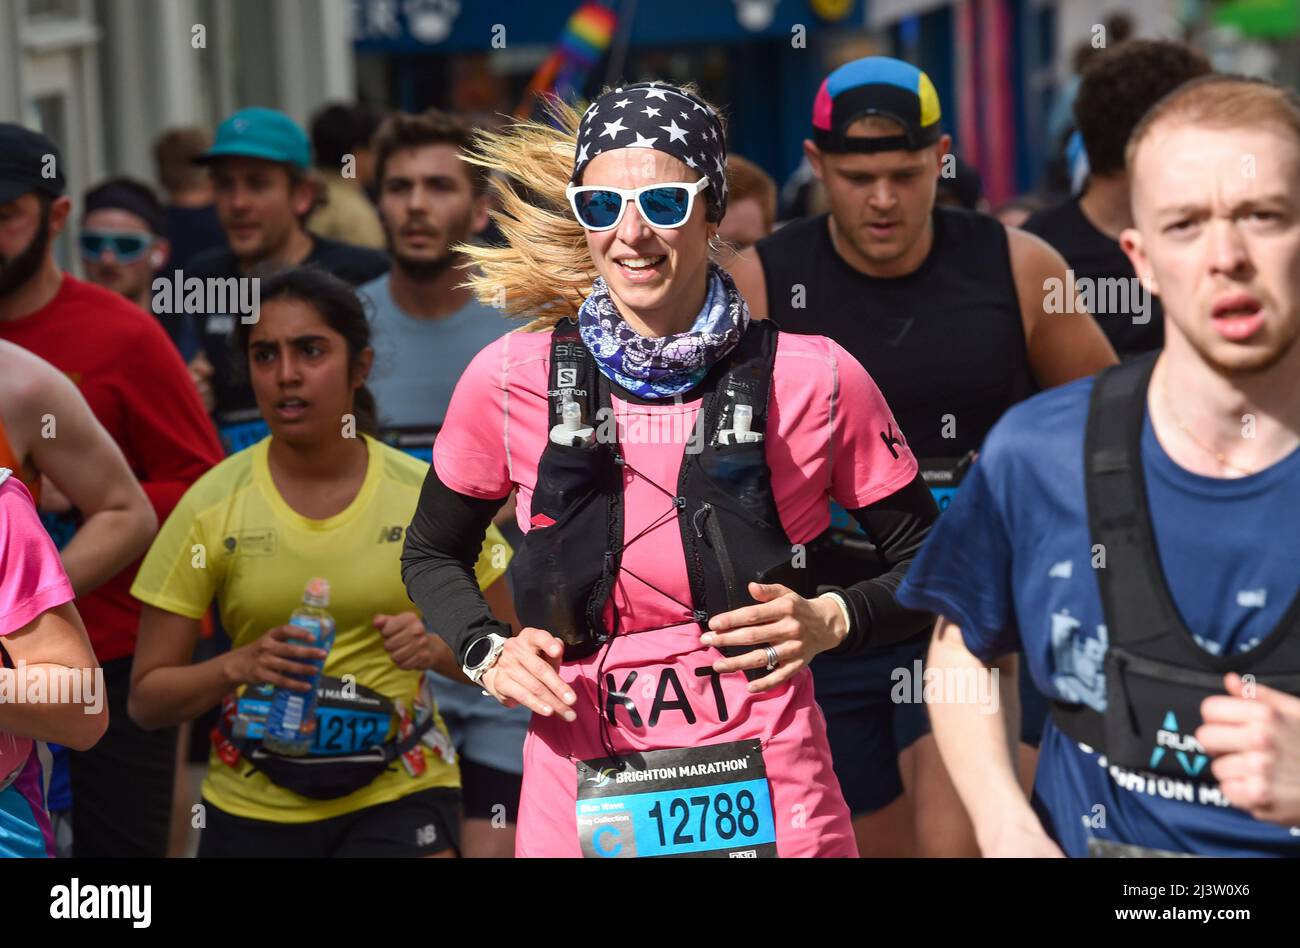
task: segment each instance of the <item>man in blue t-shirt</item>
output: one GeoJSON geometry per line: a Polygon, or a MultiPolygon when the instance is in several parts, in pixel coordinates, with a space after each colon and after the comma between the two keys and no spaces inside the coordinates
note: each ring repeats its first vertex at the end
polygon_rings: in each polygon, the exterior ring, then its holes
{"type": "MultiPolygon", "coordinates": [[[[380,438],[427,462],[458,379],[480,349],[516,326],[497,309],[478,302],[466,286],[465,257],[454,248],[481,232],[488,223],[487,174],[461,157],[470,139],[470,127],[454,116],[433,109],[419,115],[396,114],[381,125],[372,141],[379,210],[392,263],[390,272],[358,289],[370,312],[375,356],[368,384],[376,399],[380,438]]],[[[460,758],[465,819],[461,838],[464,856],[511,857],[522,770],[522,748],[531,712],[526,707],[506,708],[471,685],[429,672],[441,713],[455,740],[460,758]]],[[[508,537],[513,524],[513,503],[497,517],[508,537]]],[[[498,618],[511,623],[514,615],[502,615],[493,603],[498,618]]]]}
{"type": "MultiPolygon", "coordinates": [[[[1106,658],[1122,631],[1098,593],[1108,550],[1090,532],[1084,473],[1084,438],[1094,380],[1082,380],[1042,394],[1010,410],[989,435],[976,464],[898,591],[904,605],[941,613],[926,675],[934,731],[985,855],[1105,855],[1109,844],[1202,855],[1300,854],[1300,699],[1225,672],[1249,662],[1265,662],[1281,636],[1300,635],[1300,566],[1295,555],[1300,513],[1300,255],[1300,100],[1279,86],[1215,75],[1187,84],[1160,102],[1136,128],[1128,146],[1135,226],[1120,241],[1145,286],[1164,301],[1167,338],[1133,418],[1145,404],[1138,454],[1156,555],[1139,588],[1167,589],[1186,641],[1187,664],[1216,684],[1178,713],[1164,710],[1155,751],[1126,767],[1063,733],[1054,719],[1044,734],[1032,805],[1020,797],[1006,734],[1016,727],[1015,651],[1022,648],[1033,685],[1051,699],[1104,714],[1108,706],[1106,658]],[[1154,772],[1166,750],[1174,762],[1154,772]]],[[[1149,693],[1177,690],[1176,675],[1149,677],[1149,693]]],[[[1103,579],[1111,590],[1124,587],[1112,573],[1103,579]]]]}

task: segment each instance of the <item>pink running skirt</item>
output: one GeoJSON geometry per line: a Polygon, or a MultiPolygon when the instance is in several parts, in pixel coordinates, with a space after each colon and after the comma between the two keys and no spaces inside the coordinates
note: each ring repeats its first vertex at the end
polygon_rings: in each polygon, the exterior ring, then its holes
{"type": "Polygon", "coordinates": [[[858,853],[849,812],[832,768],[824,718],[814,699],[812,675],[806,667],[777,689],[749,695],[744,673],[714,674],[711,667],[721,653],[699,645],[700,627],[690,624],[618,637],[594,655],[561,666],[560,675],[576,693],[576,721],[533,715],[524,750],[524,767],[516,846],[518,857],[693,855],[857,857],[858,853]],[[607,740],[626,766],[620,773],[602,741],[601,715],[605,716],[607,740]],[[598,708],[597,671],[606,683],[603,708],[598,708]]]}

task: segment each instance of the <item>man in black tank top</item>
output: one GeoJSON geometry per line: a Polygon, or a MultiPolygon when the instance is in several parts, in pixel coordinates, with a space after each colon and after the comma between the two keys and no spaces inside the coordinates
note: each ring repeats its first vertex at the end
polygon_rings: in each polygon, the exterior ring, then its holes
{"type": "Polygon", "coordinates": [[[1164,318],[1159,299],[1139,292],[1135,270],[1118,242],[1123,229],[1134,227],[1124,149],[1139,119],[1159,100],[1185,82],[1212,71],[1205,54],[1183,43],[1163,40],[1131,40],[1099,54],[1085,69],[1073,109],[1089,162],[1089,177],[1082,194],[1038,213],[1025,222],[1024,229],[1048,242],[1067,260],[1077,286],[1088,288],[1094,302],[1091,311],[1122,359],[1162,347],[1164,318]]]}
{"type": "MultiPolygon", "coordinates": [[[[785,331],[827,334],[863,364],[884,394],[903,431],[880,433],[884,440],[904,438],[929,476],[941,508],[987,432],[1006,409],[1036,391],[1094,373],[1116,359],[1098,324],[1076,306],[1059,315],[1045,312],[1044,295],[1066,279],[1064,260],[1044,242],[977,213],[935,206],[936,179],[955,164],[947,157],[951,139],[940,132],[938,95],[926,74],[899,60],[871,56],[840,67],[823,82],[813,108],[813,139],[803,145],[830,198],[830,214],[791,223],[734,260],[731,270],[753,313],[774,318],[785,331]]],[[[917,696],[928,634],[918,641],[852,658],[826,657],[813,663],[818,699],[826,716],[837,775],[851,807],[862,855],[975,855],[977,851],[968,820],[940,760],[917,696]],[[911,798],[914,821],[905,818],[904,788],[911,798]]],[[[1041,727],[1044,706],[1024,719],[1041,727]]]]}

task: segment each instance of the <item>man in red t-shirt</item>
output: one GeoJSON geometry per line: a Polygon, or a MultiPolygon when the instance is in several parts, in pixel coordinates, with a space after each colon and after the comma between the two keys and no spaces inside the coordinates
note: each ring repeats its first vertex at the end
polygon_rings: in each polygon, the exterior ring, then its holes
{"type": "MultiPolygon", "coordinates": [[[[162,523],[190,484],[222,458],[221,448],[182,360],[157,322],[140,308],[109,291],[78,280],[60,270],[51,250],[71,211],[57,148],[44,136],[9,123],[0,123],[0,337],[40,355],[70,377],[122,450],[162,523]]],[[[141,731],[126,713],[131,663],[141,607],[128,593],[138,564],[134,564],[76,602],[104,672],[110,715],[109,731],[92,751],[71,754],[74,852],[77,856],[165,856],[176,749],[176,731],[141,731]]],[[[78,511],[59,502],[58,491],[47,489],[41,502],[47,525],[57,542],[66,542],[78,525],[78,511]]]]}

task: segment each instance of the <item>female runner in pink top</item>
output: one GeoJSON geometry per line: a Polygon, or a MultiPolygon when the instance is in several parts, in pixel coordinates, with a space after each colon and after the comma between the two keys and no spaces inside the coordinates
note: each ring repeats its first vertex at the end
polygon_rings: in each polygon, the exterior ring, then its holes
{"type": "Polygon", "coordinates": [[[73,602],[74,594],[52,541],[42,526],[27,489],[8,468],[0,467],[0,666],[4,668],[6,700],[0,702],[0,858],[54,856],[53,836],[44,798],[44,777],[37,741],[56,741],[79,750],[90,749],[108,726],[101,681],[92,674],[99,667],[73,602]],[[81,680],[73,684],[70,675],[79,675],[81,680]]]}
{"type": "Polygon", "coordinates": [[[402,568],[412,600],[445,619],[438,626],[472,678],[505,705],[524,704],[535,712],[526,742],[516,850],[519,856],[855,856],[851,820],[836,779],[807,663],[820,651],[885,644],[916,632],[930,617],[902,610],[892,594],[937,512],[883,397],[859,363],[828,338],[782,334],[753,322],[729,275],[710,261],[709,246],[726,207],[724,128],[715,110],[688,89],[643,82],[605,92],[582,117],[556,104],[559,130],[529,124],[483,137],[474,161],[508,173],[528,187],[528,198],[502,184],[504,249],[467,248],[480,266],[471,279],[482,298],[536,319],[482,350],[458,382],[406,544],[402,568]],[[515,638],[492,620],[468,572],[466,556],[513,489],[518,523],[540,552],[520,558],[521,620],[527,625],[529,596],[546,608],[565,598],[566,578],[604,557],[611,585],[592,607],[599,620],[588,642],[562,617],[550,628],[528,626],[515,638]],[[852,586],[813,593],[820,537],[829,525],[831,499],[849,509],[877,543],[885,573],[852,586]],[[764,469],[738,503],[771,502],[780,523],[727,521],[725,495],[701,502],[682,467],[705,441],[712,465],[739,464],[748,451],[764,469]],[[602,442],[620,458],[599,500],[621,491],[620,513],[579,524],[581,503],[555,506],[571,464],[602,442]],[[729,406],[721,441],[696,420],[711,398],[732,407],[746,377],[723,373],[762,348],[759,338],[775,341],[765,398],[749,396],[760,437],[729,406]],[[789,545],[788,569],[718,578],[766,536],[789,545]],[[589,358],[612,413],[586,414],[594,403],[581,382],[589,358]],[[733,609],[699,593],[723,582],[733,609]],[[710,560],[694,540],[708,535],[708,551],[731,545],[731,554],[710,560]],[[622,517],[621,537],[612,541],[605,529],[622,517]]]}

